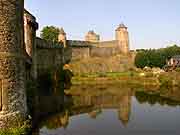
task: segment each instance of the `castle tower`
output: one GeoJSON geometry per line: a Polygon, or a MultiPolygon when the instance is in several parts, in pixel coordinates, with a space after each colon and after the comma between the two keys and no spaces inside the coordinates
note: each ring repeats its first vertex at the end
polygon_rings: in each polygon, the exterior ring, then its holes
{"type": "Polygon", "coordinates": [[[65,33],[63,28],[60,28],[59,32],[58,41],[62,43],[63,43],[64,47],[68,46],[67,45],[66,40],[67,42],[66,34],[67,33],[65,33]]]}
{"type": "Polygon", "coordinates": [[[130,118],[131,108],[131,97],[128,93],[128,95],[124,95],[121,99],[119,106],[118,116],[119,114],[119,121],[120,119],[122,123],[125,127],[128,123],[130,118]]]}
{"type": "Polygon", "coordinates": [[[17,124],[22,124],[21,122],[25,119],[27,111],[26,99],[25,88],[25,67],[24,50],[24,31],[23,22],[24,4],[24,0],[4,0],[0,2],[0,128],[9,127],[15,127],[19,125],[17,124]]]}
{"type": "Polygon", "coordinates": [[[122,22],[118,27],[115,32],[116,36],[116,40],[118,41],[118,47],[122,53],[127,54],[129,53],[129,36],[127,28],[122,22]]]}
{"type": "Polygon", "coordinates": [[[88,32],[85,37],[85,41],[94,42],[99,42],[100,40],[100,36],[97,34],[92,30],[88,32]]]}
{"type": "Polygon", "coordinates": [[[36,59],[37,61],[36,54],[36,42],[35,44],[36,38],[36,31],[38,28],[38,23],[36,22],[36,18],[32,15],[26,10],[24,10],[24,35],[25,47],[26,53],[30,56],[28,57],[32,58],[31,72],[31,76],[35,79],[37,78],[37,63],[36,59]]]}

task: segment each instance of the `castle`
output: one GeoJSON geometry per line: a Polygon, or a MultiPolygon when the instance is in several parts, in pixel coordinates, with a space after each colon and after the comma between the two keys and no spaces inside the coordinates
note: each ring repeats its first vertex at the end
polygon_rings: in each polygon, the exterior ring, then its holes
{"type": "Polygon", "coordinates": [[[127,28],[122,22],[116,29],[115,32],[115,40],[107,41],[100,41],[100,36],[97,34],[92,30],[91,30],[85,35],[85,39],[84,41],[74,40],[67,40],[67,36],[63,28],[60,29],[58,40],[59,42],[63,43],[64,47],[72,47],[72,60],[77,59],[81,59],[91,57],[107,57],[116,55],[120,54],[124,55],[128,55],[130,53],[129,46],[129,36],[127,28]]]}
{"type": "Polygon", "coordinates": [[[59,44],[55,45],[55,44],[36,37],[36,31],[38,28],[38,24],[34,16],[24,9],[24,0],[3,0],[0,4],[0,68],[0,128],[7,127],[13,127],[17,125],[26,118],[27,114],[27,108],[26,81],[30,78],[37,79],[38,74],[44,70],[49,69],[53,69],[56,77],[56,70],[58,69],[75,58],[83,58],[97,56],[103,57],[108,56],[116,55],[121,53],[125,55],[129,53],[129,42],[127,28],[122,23],[116,30],[116,40],[112,41],[102,42],[99,41],[99,36],[92,31],[88,32],[87,36],[85,41],[67,40],[66,35],[63,29],[60,30],[59,39],[59,44]]]}

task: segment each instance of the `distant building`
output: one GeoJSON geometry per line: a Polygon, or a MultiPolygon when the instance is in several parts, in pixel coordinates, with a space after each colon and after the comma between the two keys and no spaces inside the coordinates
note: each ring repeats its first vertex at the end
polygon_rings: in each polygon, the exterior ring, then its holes
{"type": "Polygon", "coordinates": [[[97,34],[92,30],[90,31],[89,31],[85,37],[85,41],[94,42],[99,42],[100,40],[100,36],[97,34]]]}
{"type": "Polygon", "coordinates": [[[180,55],[176,55],[172,57],[167,61],[167,65],[170,66],[180,67],[180,55]]]}
{"type": "Polygon", "coordinates": [[[63,28],[60,29],[59,38],[58,36],[59,42],[60,42],[64,44],[64,47],[71,47],[72,49],[72,59],[79,59],[91,57],[108,57],[121,54],[126,56],[129,54],[131,54],[129,44],[129,38],[128,29],[122,22],[115,30],[115,36],[113,40],[107,41],[101,41],[100,39],[100,35],[96,34],[93,30],[88,31],[86,35],[85,36],[85,40],[70,40],[66,38],[66,34],[63,28]]]}

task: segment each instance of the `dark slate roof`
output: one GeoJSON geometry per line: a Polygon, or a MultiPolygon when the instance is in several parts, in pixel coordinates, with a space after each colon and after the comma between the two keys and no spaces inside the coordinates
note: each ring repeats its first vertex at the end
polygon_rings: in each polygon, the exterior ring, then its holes
{"type": "Polygon", "coordinates": [[[88,34],[94,34],[96,33],[92,30],[88,31],[88,34]]]}
{"type": "Polygon", "coordinates": [[[67,42],[68,46],[75,47],[91,47],[92,46],[91,42],[86,41],[74,40],[67,40],[67,42]]]}
{"type": "Polygon", "coordinates": [[[28,12],[25,8],[24,11],[24,17],[25,15],[28,21],[29,22],[33,25],[31,26],[35,26],[33,27],[37,30],[39,26],[39,25],[36,21],[35,15],[34,17],[30,12],[28,12]]]}
{"type": "Polygon", "coordinates": [[[127,30],[127,28],[122,22],[120,25],[119,23],[118,29],[117,27],[116,31],[121,29],[122,28],[126,28],[127,30]]]}
{"type": "Polygon", "coordinates": [[[25,9],[24,10],[24,14],[28,15],[31,19],[35,21],[36,20],[35,16],[33,16],[30,12],[25,9]]]}

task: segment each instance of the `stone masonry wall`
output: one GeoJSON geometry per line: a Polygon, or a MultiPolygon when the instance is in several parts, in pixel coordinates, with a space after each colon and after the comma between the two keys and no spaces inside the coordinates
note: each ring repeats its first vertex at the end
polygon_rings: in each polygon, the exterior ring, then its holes
{"type": "Polygon", "coordinates": [[[49,43],[39,38],[36,38],[36,43],[37,49],[36,53],[37,57],[37,67],[38,71],[40,71],[44,69],[48,69],[57,68],[63,65],[63,49],[61,45],[54,45],[51,43],[49,43]]]}
{"type": "Polygon", "coordinates": [[[85,59],[90,57],[90,48],[88,47],[73,47],[72,50],[72,61],[76,60],[85,59]]]}
{"type": "Polygon", "coordinates": [[[25,84],[25,60],[23,54],[23,48],[24,43],[23,32],[23,18],[24,4],[24,0],[1,0],[0,5],[0,128],[11,127],[15,125],[17,126],[20,121],[24,119],[26,115],[27,109],[26,103],[25,84]]]}
{"type": "MultiPolygon", "coordinates": [[[[36,38],[36,31],[38,28],[38,23],[36,22],[36,18],[26,10],[24,10],[24,31],[25,45],[25,49],[28,56],[32,59],[32,63],[30,71],[30,76],[34,78],[35,80],[37,77],[37,69],[36,64],[37,66],[36,62],[37,64],[36,57],[36,42],[35,44],[36,38]]],[[[26,70],[28,70],[27,68],[26,70]]]]}
{"type": "Polygon", "coordinates": [[[118,54],[117,48],[115,47],[92,47],[90,50],[90,57],[101,57],[105,58],[106,57],[110,57],[118,54]]]}

